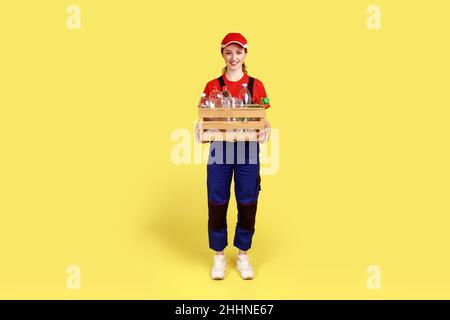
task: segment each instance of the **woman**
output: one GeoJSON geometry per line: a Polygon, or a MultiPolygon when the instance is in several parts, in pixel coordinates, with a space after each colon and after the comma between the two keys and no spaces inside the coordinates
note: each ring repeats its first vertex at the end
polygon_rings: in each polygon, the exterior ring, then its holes
{"type": "MultiPolygon", "coordinates": [[[[253,279],[254,273],[247,255],[247,250],[250,249],[254,231],[257,202],[260,189],[260,180],[259,143],[255,141],[224,142],[220,141],[211,142],[207,170],[208,210],[208,227],[209,247],[216,251],[210,277],[214,279],[224,279],[226,264],[223,250],[228,245],[226,216],[230,197],[230,189],[232,177],[234,172],[235,193],[238,210],[238,220],[235,231],[234,244],[239,250],[237,261],[237,267],[243,279],[253,279]]],[[[244,36],[238,33],[229,33],[223,39],[221,45],[221,52],[226,65],[221,76],[208,82],[204,90],[207,97],[215,87],[221,92],[225,85],[233,97],[237,97],[245,82],[251,94],[253,103],[260,103],[264,99],[268,101],[262,81],[248,76],[244,61],[247,54],[247,42],[244,36]]],[[[270,108],[268,102],[265,107],[270,108]]]]}

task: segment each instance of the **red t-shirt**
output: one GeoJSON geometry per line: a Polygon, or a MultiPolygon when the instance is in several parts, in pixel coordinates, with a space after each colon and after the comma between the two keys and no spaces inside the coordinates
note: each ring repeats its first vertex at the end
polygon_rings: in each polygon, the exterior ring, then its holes
{"type": "MultiPolygon", "coordinates": [[[[233,97],[237,97],[241,88],[243,83],[247,83],[248,85],[249,78],[248,74],[244,73],[244,76],[238,81],[231,81],[227,79],[226,74],[223,74],[224,81],[225,85],[230,93],[233,97]]],[[[267,96],[265,89],[262,82],[254,77],[253,93],[252,98],[252,103],[258,104],[261,99],[267,96]]],[[[220,92],[220,86],[219,82],[217,78],[215,78],[207,83],[204,90],[207,98],[215,86],[220,92]]],[[[270,107],[270,104],[267,104],[265,108],[266,109],[270,107]]]]}

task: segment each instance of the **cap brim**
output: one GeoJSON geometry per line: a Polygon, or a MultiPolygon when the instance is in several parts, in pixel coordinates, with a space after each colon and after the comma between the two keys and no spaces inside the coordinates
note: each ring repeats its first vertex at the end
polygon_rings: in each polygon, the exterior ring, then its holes
{"type": "Polygon", "coordinates": [[[245,44],[245,45],[241,43],[238,41],[231,41],[227,43],[222,45],[222,48],[224,48],[229,45],[235,43],[233,44],[238,44],[244,48],[247,48],[247,44],[245,44]]]}

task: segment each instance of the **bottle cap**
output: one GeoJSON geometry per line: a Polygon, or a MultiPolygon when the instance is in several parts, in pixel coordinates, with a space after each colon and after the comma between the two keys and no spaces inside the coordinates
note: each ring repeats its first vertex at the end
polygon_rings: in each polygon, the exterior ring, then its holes
{"type": "Polygon", "coordinates": [[[247,87],[247,83],[243,83],[242,86],[243,87],[247,87]]]}
{"type": "Polygon", "coordinates": [[[269,98],[268,97],[264,97],[262,100],[263,105],[264,104],[268,104],[269,102],[269,98]]]}

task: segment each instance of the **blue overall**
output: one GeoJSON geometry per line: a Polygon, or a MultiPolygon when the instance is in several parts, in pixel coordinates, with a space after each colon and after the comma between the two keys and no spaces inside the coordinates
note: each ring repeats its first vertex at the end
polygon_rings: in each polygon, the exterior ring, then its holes
{"type": "Polygon", "coordinates": [[[260,180],[259,143],[255,141],[243,141],[233,142],[213,141],[210,146],[207,170],[208,212],[208,225],[209,247],[216,251],[221,251],[228,245],[227,234],[227,222],[226,220],[228,205],[230,197],[230,190],[233,173],[234,177],[235,195],[237,204],[238,214],[234,240],[234,246],[244,251],[250,249],[255,229],[255,219],[260,188],[260,180]]]}

